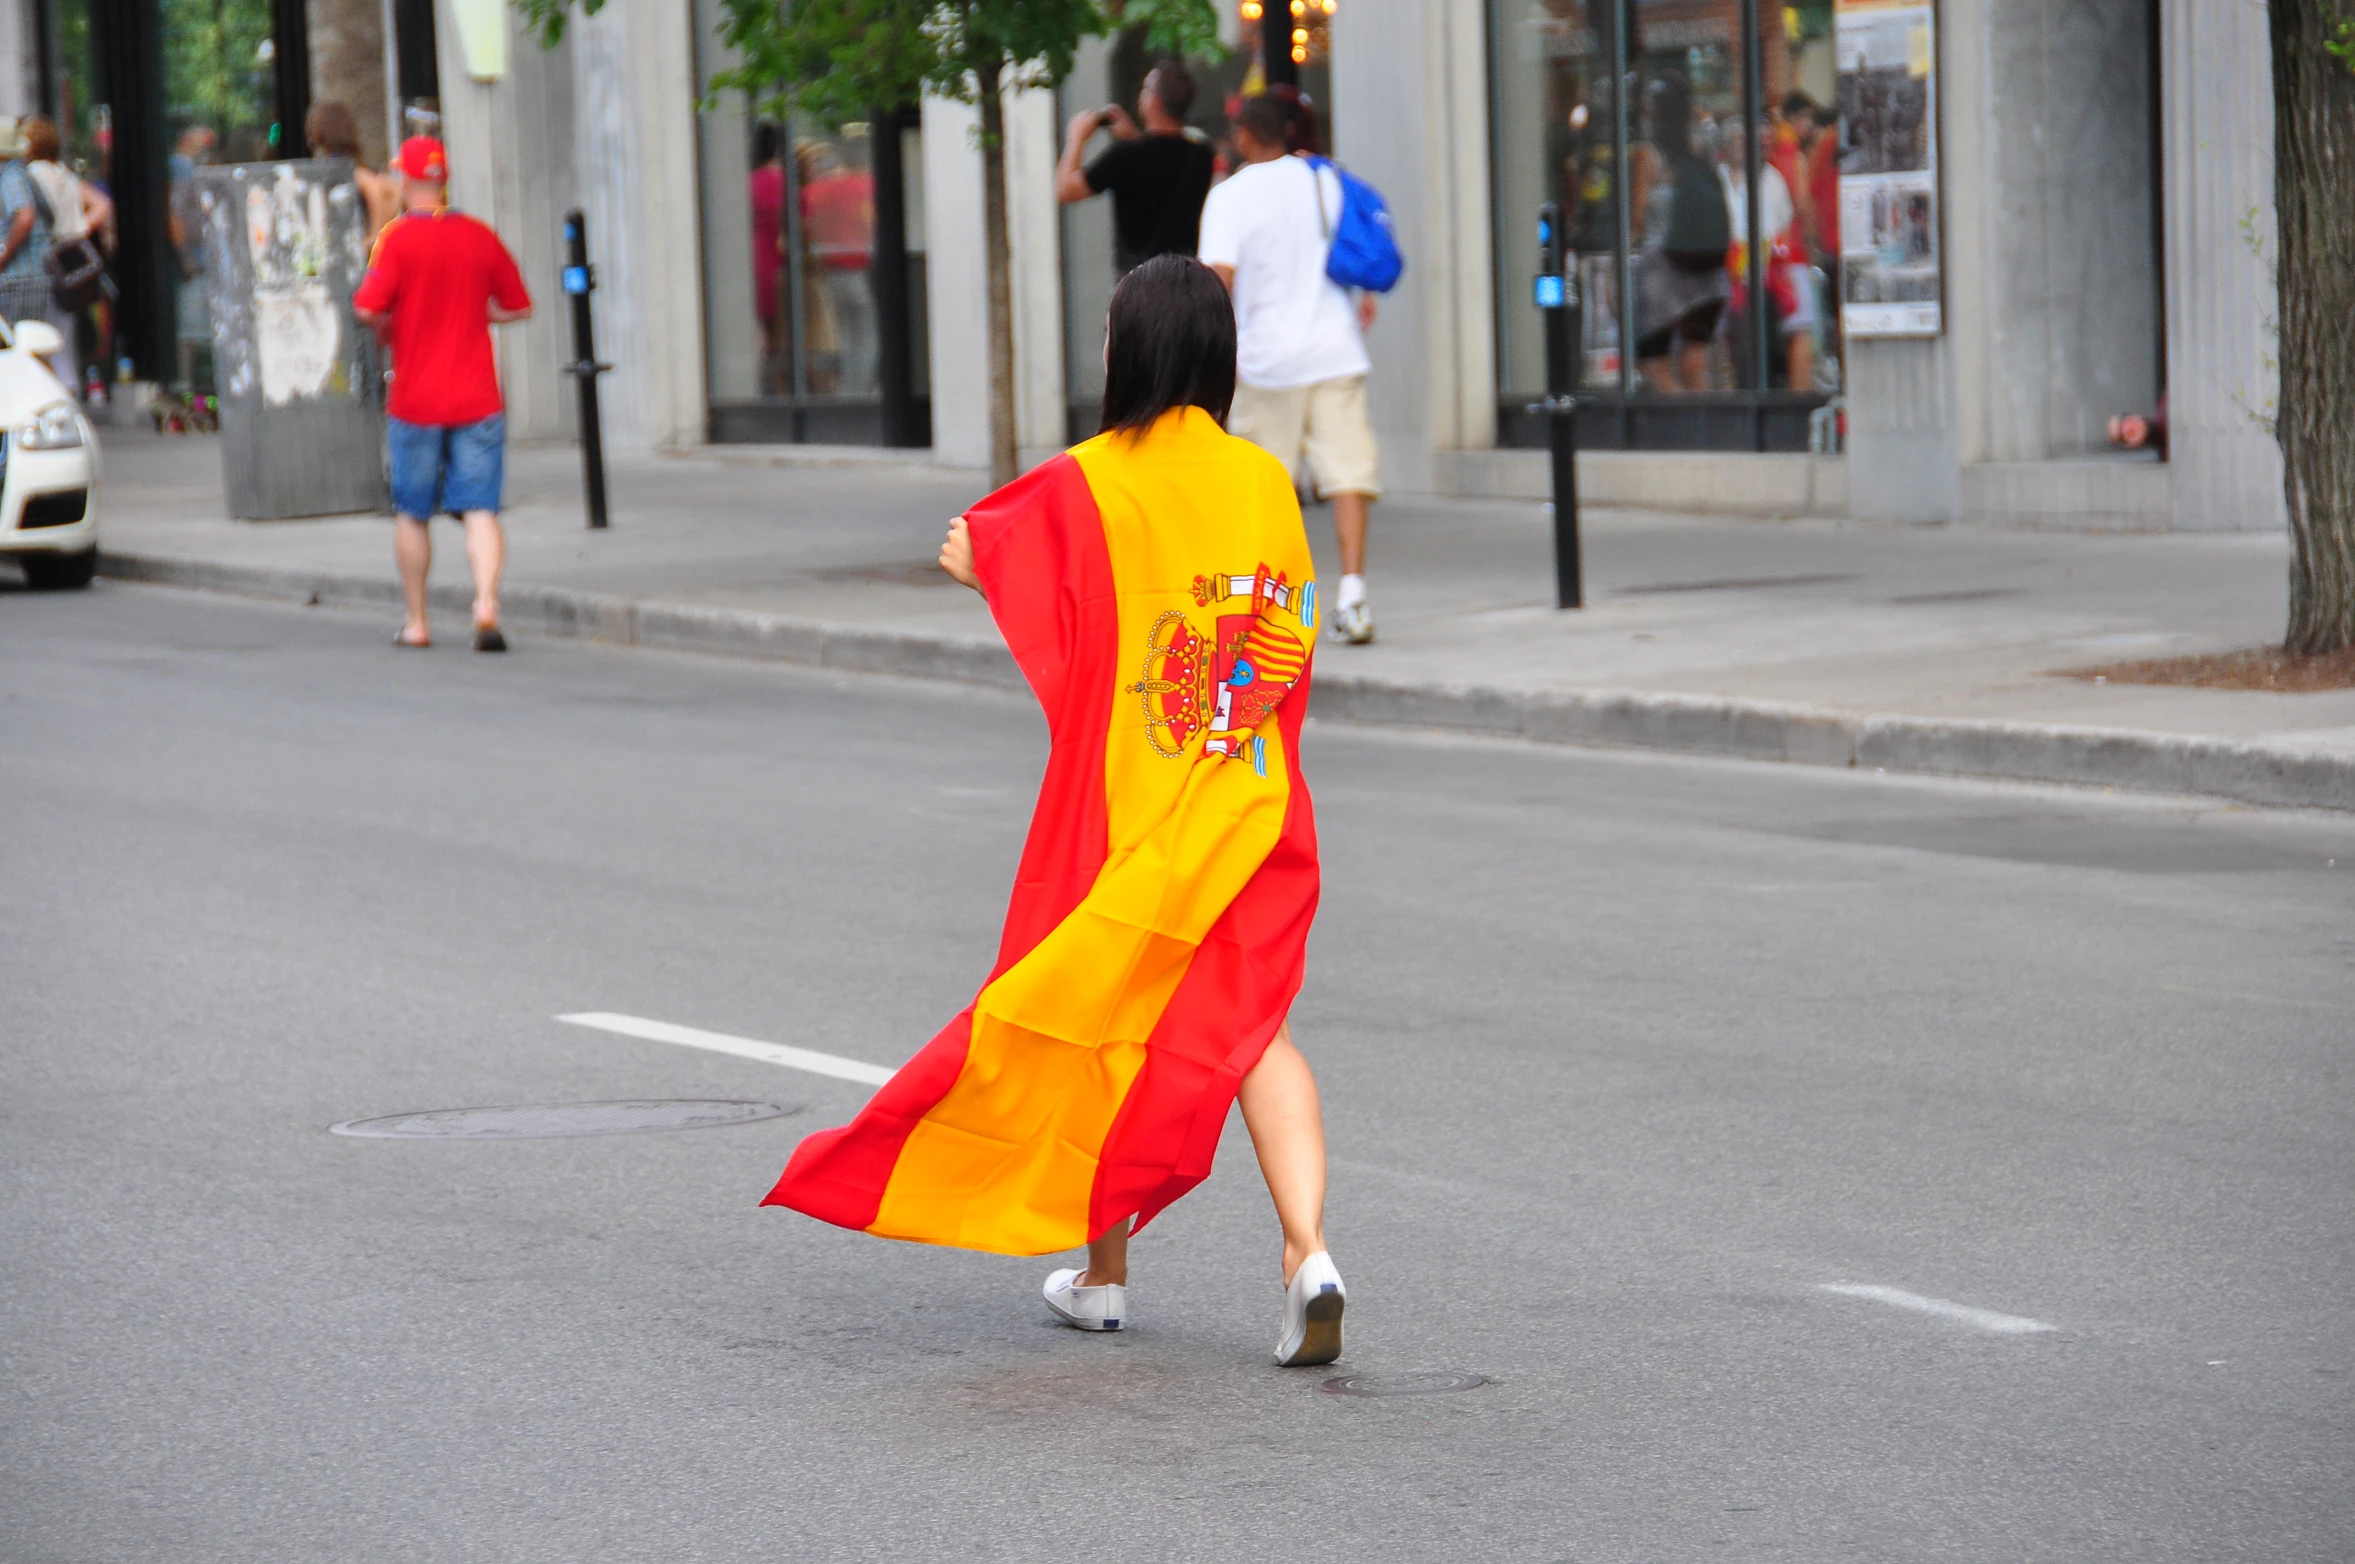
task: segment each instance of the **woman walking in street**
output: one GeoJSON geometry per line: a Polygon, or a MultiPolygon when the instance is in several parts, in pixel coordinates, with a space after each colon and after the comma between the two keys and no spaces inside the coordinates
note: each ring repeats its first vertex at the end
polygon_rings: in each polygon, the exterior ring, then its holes
{"type": "Polygon", "coordinates": [[[1229,1105],[1239,1099],[1282,1230],[1283,1318],[1275,1354],[1282,1365],[1324,1364],[1339,1356],[1345,1293],[1322,1236],[1325,1160],[1317,1086],[1287,1027],[1320,885],[1312,811],[1296,761],[1318,610],[1313,567],[1290,477],[1272,457],[1222,429],[1235,383],[1235,323],[1226,287],[1196,259],[1164,255],[1127,274],[1110,302],[1102,433],[980,502],[952,524],[940,561],[950,576],[981,591],[1048,717],[1053,746],[992,975],[975,1000],[883,1087],[850,1125],[805,1139],[767,1201],[880,1236],[1033,1256],[1087,1245],[1087,1264],[1046,1278],[1047,1308],[1081,1330],[1128,1326],[1126,1245],[1131,1233],[1207,1176],[1229,1105]]]}

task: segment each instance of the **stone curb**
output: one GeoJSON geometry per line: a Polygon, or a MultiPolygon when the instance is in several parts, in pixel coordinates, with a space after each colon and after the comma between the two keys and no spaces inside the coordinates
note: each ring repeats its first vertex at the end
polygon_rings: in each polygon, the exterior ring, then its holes
{"type": "MultiPolygon", "coordinates": [[[[2115,787],[2137,791],[2206,795],[2265,805],[2355,809],[2355,755],[2147,731],[1843,712],[1795,704],[1670,692],[1515,690],[1475,685],[1417,684],[1329,672],[1316,680],[1316,714],[1344,722],[1495,734],[1544,743],[1648,750],[1949,776],[2115,787]]],[[[1002,645],[994,641],[847,625],[740,608],[644,601],[557,587],[512,586],[502,599],[509,628],[541,634],[1019,689],[1024,680],[1002,645]]],[[[107,577],[308,603],[398,606],[398,587],[391,577],[104,551],[98,569],[107,577]]],[[[435,607],[463,615],[471,594],[455,583],[435,589],[435,607]]]]}

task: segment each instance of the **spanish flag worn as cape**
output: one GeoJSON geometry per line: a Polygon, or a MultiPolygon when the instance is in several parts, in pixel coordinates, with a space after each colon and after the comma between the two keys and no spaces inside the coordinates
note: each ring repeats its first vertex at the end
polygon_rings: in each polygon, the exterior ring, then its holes
{"type": "Polygon", "coordinates": [[[1024,1255],[1075,1248],[1133,1214],[1140,1225],[1207,1176],[1230,1102],[1283,1021],[1298,989],[1320,882],[1310,798],[1295,766],[1319,606],[1295,491],[1281,465],[1194,407],[1168,413],[1143,435],[1100,435],[1000,490],[967,512],[977,570],[995,619],[1046,714],[1053,745],[992,974],[973,1003],[891,1078],[850,1124],[805,1139],[766,1202],[880,1236],[1024,1255]]]}

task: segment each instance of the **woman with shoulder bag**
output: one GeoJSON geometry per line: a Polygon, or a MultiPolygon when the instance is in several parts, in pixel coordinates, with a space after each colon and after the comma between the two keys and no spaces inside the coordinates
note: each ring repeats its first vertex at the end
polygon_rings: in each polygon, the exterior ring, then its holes
{"type": "Polygon", "coordinates": [[[1682,71],[1664,69],[1648,90],[1648,144],[1631,150],[1630,206],[1641,235],[1634,268],[1637,327],[1635,357],[1647,383],[1659,392],[1696,392],[1710,389],[1709,345],[1714,338],[1730,291],[1725,262],[1732,233],[1714,158],[1697,146],[1691,90],[1682,71]]]}
{"type": "Polygon", "coordinates": [[[60,162],[61,139],[54,122],[36,115],[21,122],[28,176],[52,229],[42,266],[51,286],[47,320],[58,328],[67,345],[53,364],[70,387],[76,385],[76,321],[81,312],[106,295],[105,255],[100,242],[113,220],[113,202],[60,162]]]}
{"type": "Polygon", "coordinates": [[[52,236],[45,200],[26,166],[27,142],[20,122],[0,116],[0,321],[48,320],[51,306],[47,276],[42,263],[52,236]]]}

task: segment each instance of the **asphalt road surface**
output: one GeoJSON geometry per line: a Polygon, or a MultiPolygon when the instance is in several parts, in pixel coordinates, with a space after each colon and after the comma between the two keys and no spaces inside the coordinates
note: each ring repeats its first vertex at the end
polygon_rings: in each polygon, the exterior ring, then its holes
{"type": "Polygon", "coordinates": [[[508,658],[392,652],[389,620],[103,584],[89,595],[0,597],[0,1559],[16,1561],[1617,1560],[2344,1561],[2355,1552],[2355,818],[1311,728],[1327,884],[1295,1027],[1324,1084],[1334,1158],[1330,1237],[1351,1291],[1347,1357],[1335,1370],[1276,1370],[1276,1230],[1238,1125],[1215,1177],[1136,1244],[1132,1333],[1089,1337],[1051,1325],[1036,1296],[1046,1262],[890,1245],[756,1205],[801,1134],[847,1118],[864,1084],[555,1019],[607,1011],[892,1066],[934,1032],[986,971],[1042,756],[1041,723],[1013,695],[530,640],[508,658]],[[327,1131],[357,1117],[472,1106],[694,1097],[776,1103],[790,1115],[731,1127],[562,1140],[355,1139],[327,1131]],[[1357,1397],[1324,1388],[1345,1374],[1394,1390],[1449,1372],[1487,1381],[1467,1390],[1357,1397]]]}

